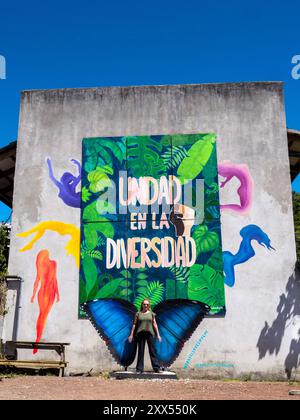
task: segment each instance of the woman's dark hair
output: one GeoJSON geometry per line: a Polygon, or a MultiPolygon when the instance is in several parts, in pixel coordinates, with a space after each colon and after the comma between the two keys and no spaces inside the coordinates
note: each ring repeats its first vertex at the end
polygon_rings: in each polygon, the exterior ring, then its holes
{"type": "Polygon", "coordinates": [[[143,303],[146,301],[150,302],[149,303],[149,310],[151,310],[151,304],[150,299],[144,298],[146,299],[143,299],[142,303],[141,301],[140,311],[142,311],[143,307],[143,303]]]}

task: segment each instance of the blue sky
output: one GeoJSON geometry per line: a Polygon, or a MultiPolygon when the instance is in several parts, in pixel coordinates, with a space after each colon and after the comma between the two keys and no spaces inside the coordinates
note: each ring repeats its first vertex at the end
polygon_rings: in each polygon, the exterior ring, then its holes
{"type": "MultiPolygon", "coordinates": [[[[284,81],[285,99],[288,128],[300,129],[299,109],[300,105],[300,80],[291,78],[292,56],[300,55],[299,32],[300,1],[218,1],[211,2],[196,0],[176,1],[164,0],[147,2],[142,0],[117,0],[57,1],[45,2],[29,0],[23,1],[0,2],[0,54],[6,58],[7,78],[0,81],[0,147],[17,138],[20,91],[26,89],[163,84],[231,82],[242,81],[284,81]]],[[[10,209],[0,205],[0,220],[5,220],[10,214],[10,209]]],[[[293,184],[293,188],[300,191],[300,180],[293,184]]]]}

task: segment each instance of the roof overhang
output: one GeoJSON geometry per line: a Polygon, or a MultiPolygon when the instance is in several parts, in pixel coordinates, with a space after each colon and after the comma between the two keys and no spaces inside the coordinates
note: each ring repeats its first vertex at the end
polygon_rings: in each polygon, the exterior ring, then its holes
{"type": "Polygon", "coordinates": [[[13,193],[14,181],[15,165],[16,159],[16,152],[17,142],[15,141],[0,149],[0,199],[3,203],[12,208],[13,193]]]}
{"type": "Polygon", "coordinates": [[[288,129],[287,131],[289,156],[290,166],[291,179],[292,181],[296,178],[300,171],[300,131],[296,130],[288,129]]]}

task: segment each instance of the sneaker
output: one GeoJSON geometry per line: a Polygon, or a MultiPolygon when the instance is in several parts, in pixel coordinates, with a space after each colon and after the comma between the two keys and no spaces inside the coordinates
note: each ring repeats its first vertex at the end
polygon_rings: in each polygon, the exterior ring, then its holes
{"type": "Polygon", "coordinates": [[[142,374],[143,372],[143,370],[136,369],[136,372],[142,374]]]}
{"type": "Polygon", "coordinates": [[[157,373],[161,373],[162,371],[159,367],[158,369],[154,369],[154,372],[157,373]]]}

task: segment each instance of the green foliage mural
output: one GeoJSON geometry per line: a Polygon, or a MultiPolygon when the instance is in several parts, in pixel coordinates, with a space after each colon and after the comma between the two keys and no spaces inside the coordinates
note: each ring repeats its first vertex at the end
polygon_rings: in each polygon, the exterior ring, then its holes
{"type": "Polygon", "coordinates": [[[225,311],[224,287],[216,145],[216,135],[212,133],[186,135],[134,136],[110,138],[87,138],[83,140],[82,183],[80,292],[79,304],[96,299],[112,297],[129,301],[138,309],[144,297],[150,299],[153,305],[169,299],[188,299],[200,301],[212,307],[209,315],[223,315],[225,311]],[[192,198],[186,203],[187,195],[192,198]]]}

